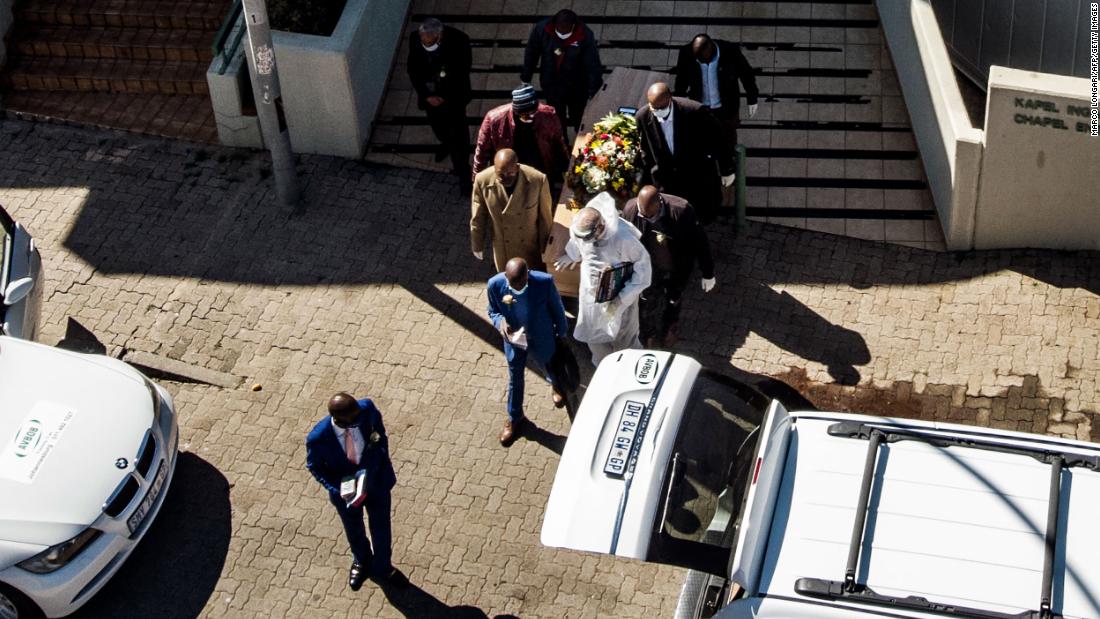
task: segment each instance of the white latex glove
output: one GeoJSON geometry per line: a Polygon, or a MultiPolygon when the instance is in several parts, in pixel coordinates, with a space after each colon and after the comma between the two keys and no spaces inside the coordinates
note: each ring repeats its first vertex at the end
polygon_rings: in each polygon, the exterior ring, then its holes
{"type": "Polygon", "coordinates": [[[756,112],[757,112],[758,104],[750,104],[748,107],[749,116],[751,117],[755,116],[756,112]]]}
{"type": "Polygon", "coordinates": [[[483,251],[474,251],[472,252],[475,258],[479,260],[483,260],[483,251]]]}
{"type": "Polygon", "coordinates": [[[568,254],[564,254],[554,262],[554,268],[560,271],[576,268],[580,261],[572,259],[568,254]]]}
{"type": "Polygon", "coordinates": [[[619,309],[621,306],[621,301],[618,297],[604,303],[602,308],[604,313],[609,315],[613,315],[617,314],[619,309]]]}
{"type": "Polygon", "coordinates": [[[732,173],[726,176],[722,176],[721,181],[723,187],[730,187],[734,182],[736,178],[736,173],[732,173]]]}
{"type": "Polygon", "coordinates": [[[708,279],[704,278],[702,281],[702,288],[704,292],[709,292],[715,287],[716,283],[716,278],[712,278],[708,279]]]}

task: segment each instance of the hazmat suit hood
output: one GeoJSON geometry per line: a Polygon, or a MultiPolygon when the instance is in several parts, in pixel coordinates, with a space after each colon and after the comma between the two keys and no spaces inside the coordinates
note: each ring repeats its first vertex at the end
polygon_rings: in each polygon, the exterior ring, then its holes
{"type": "Polygon", "coordinates": [[[601,239],[592,243],[579,240],[575,217],[570,229],[570,239],[564,250],[572,259],[581,261],[578,296],[579,308],[574,336],[578,341],[596,343],[612,341],[622,329],[636,329],[638,318],[637,303],[642,291],[650,285],[652,270],[648,254],[640,241],[641,233],[630,223],[620,218],[614,198],[604,191],[585,205],[597,209],[602,216],[605,230],[601,239]],[[633,275],[613,304],[595,302],[595,290],[602,271],[607,267],[619,265],[625,262],[633,262],[633,275]]]}

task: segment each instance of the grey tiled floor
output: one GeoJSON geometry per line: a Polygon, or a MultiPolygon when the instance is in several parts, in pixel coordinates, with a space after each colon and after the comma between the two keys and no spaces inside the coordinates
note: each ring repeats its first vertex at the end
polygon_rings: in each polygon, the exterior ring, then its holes
{"type": "MultiPolygon", "coordinates": [[[[756,70],[761,97],[758,113],[750,119],[743,107],[739,139],[749,150],[747,173],[749,218],[770,223],[932,250],[944,250],[944,240],[909,124],[909,117],[874,5],[771,2],[636,1],[415,0],[409,31],[422,15],[440,15],[474,39],[473,89],[507,91],[519,83],[514,68],[522,63],[522,44],[534,20],[570,6],[586,19],[601,43],[601,59],[606,67],[637,66],[667,71],[675,62],[677,47],[699,32],[741,43],[747,59],[756,70]],[[651,18],[669,16],[668,24],[651,18]],[[880,219],[873,211],[891,212],[880,219]]],[[[407,42],[403,40],[368,157],[371,161],[432,170],[448,170],[448,164],[434,164],[429,147],[436,143],[417,106],[404,68],[407,42]]],[[[476,119],[506,99],[474,98],[467,115],[476,119]]]]}

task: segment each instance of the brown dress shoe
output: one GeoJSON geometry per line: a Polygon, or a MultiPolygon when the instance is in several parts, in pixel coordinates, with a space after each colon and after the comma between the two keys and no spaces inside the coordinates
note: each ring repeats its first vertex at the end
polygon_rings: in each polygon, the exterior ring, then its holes
{"type": "Polygon", "coordinates": [[[518,424],[514,424],[510,421],[505,421],[503,430],[499,437],[500,443],[505,446],[509,446],[518,433],[518,424]]]}

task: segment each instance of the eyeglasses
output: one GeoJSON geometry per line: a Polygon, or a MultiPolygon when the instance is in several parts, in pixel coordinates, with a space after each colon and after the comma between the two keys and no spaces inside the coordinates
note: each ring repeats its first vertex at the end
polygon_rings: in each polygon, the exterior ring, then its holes
{"type": "Polygon", "coordinates": [[[588,231],[583,233],[578,231],[576,234],[577,238],[582,241],[588,241],[592,240],[600,234],[604,230],[604,226],[601,222],[588,231]]]}

